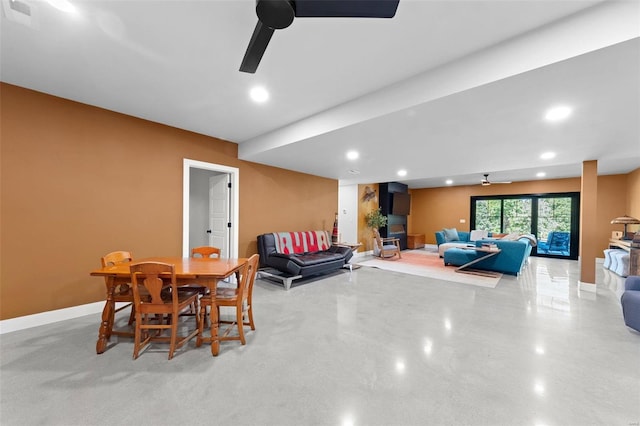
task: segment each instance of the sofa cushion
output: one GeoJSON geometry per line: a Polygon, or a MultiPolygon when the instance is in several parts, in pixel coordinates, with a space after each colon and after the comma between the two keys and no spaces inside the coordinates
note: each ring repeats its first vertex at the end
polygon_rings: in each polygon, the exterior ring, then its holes
{"type": "Polygon", "coordinates": [[[438,246],[439,257],[443,257],[444,256],[444,252],[452,248],[470,247],[474,247],[470,244],[465,242],[452,242],[448,243],[444,243],[438,246]]]}
{"type": "Polygon", "coordinates": [[[459,236],[456,228],[444,228],[443,231],[445,239],[445,242],[459,241],[459,236]]]}
{"type": "Polygon", "coordinates": [[[344,260],[345,256],[341,253],[337,253],[326,251],[320,252],[310,253],[289,255],[277,253],[273,254],[272,256],[285,258],[289,259],[296,264],[302,267],[306,267],[320,264],[337,260],[344,260]]]}

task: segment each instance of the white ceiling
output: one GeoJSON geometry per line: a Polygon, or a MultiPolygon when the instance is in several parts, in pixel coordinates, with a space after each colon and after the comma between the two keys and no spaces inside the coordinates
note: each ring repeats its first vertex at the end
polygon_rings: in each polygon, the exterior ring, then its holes
{"type": "Polygon", "coordinates": [[[500,0],[401,0],[394,19],[298,18],[289,28],[275,32],[255,75],[237,71],[257,19],[253,0],[215,1],[208,0],[72,1],[76,14],[63,13],[44,0],[2,0],[0,78],[4,82],[238,143],[242,159],[341,180],[341,184],[401,181],[413,188],[442,186],[448,177],[458,184],[479,183],[483,173],[491,173],[490,180],[532,180],[538,171],[546,171],[546,178],[580,176],[582,160],[598,160],[600,174],[625,173],[640,166],[640,1],[500,0]],[[542,118],[546,109],[559,103],[573,106],[573,115],[563,123],[548,123],[542,118]],[[272,95],[266,104],[254,104],[247,93],[255,85],[263,85],[272,95]],[[25,3],[32,16],[16,13],[10,1],[25,3]],[[347,149],[359,150],[361,157],[352,163],[344,157],[347,149]],[[548,162],[538,159],[543,151],[555,151],[558,155],[548,162]],[[403,179],[395,174],[400,168],[409,172],[403,179]]]}

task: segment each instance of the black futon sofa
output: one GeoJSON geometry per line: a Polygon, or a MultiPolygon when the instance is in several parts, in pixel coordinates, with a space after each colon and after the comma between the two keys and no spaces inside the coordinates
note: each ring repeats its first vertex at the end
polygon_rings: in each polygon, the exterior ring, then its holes
{"type": "Polygon", "coordinates": [[[331,245],[329,233],[325,231],[307,231],[303,232],[290,232],[268,233],[257,236],[258,251],[260,256],[260,268],[262,273],[273,278],[280,279],[285,284],[285,289],[289,289],[293,280],[314,275],[330,272],[341,268],[350,261],[353,254],[349,247],[331,245]]]}

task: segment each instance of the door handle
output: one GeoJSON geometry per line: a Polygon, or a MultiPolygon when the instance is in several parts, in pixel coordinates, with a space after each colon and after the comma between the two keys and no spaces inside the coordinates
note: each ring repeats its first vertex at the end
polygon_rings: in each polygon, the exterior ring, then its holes
{"type": "Polygon", "coordinates": [[[211,228],[210,230],[209,228],[206,232],[206,233],[211,234],[212,232],[211,228]]]}

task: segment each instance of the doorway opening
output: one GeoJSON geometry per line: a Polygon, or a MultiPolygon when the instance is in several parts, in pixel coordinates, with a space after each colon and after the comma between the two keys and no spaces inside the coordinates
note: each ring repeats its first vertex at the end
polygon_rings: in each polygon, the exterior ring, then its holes
{"type": "Polygon", "coordinates": [[[191,248],[200,245],[223,245],[223,252],[221,257],[230,258],[238,258],[239,220],[239,169],[232,167],[188,159],[183,159],[183,236],[182,253],[183,257],[189,257],[191,248]],[[193,211],[198,205],[205,205],[200,213],[193,211]]]}

